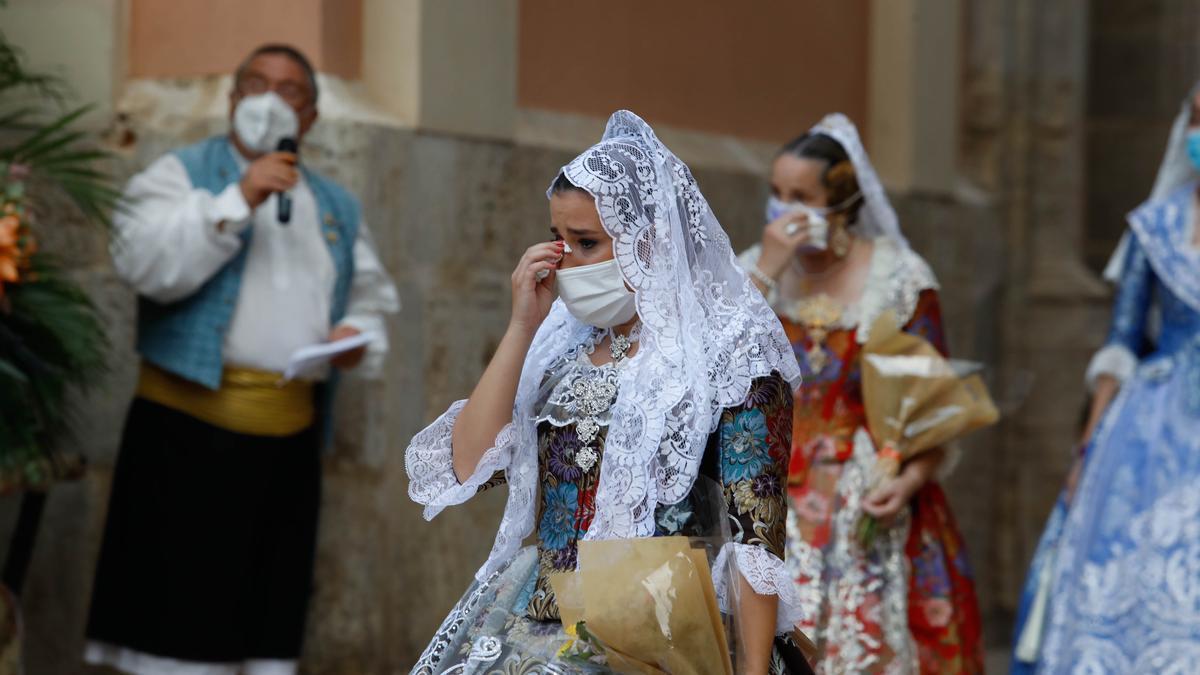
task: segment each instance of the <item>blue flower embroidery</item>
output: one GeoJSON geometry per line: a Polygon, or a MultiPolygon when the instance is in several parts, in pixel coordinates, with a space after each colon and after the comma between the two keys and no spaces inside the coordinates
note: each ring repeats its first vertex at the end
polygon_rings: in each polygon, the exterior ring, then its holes
{"type": "Polygon", "coordinates": [[[725,484],[753,478],[764,471],[772,463],[769,452],[767,420],[764,414],[758,409],[750,409],[738,413],[731,422],[722,425],[720,432],[720,439],[722,450],[722,479],[725,484]]]}
{"type": "Polygon", "coordinates": [[[543,512],[539,527],[539,535],[545,547],[554,550],[565,548],[576,536],[575,517],[579,502],[578,497],[578,488],[573,484],[565,483],[553,488],[545,488],[543,495],[543,512]]]}

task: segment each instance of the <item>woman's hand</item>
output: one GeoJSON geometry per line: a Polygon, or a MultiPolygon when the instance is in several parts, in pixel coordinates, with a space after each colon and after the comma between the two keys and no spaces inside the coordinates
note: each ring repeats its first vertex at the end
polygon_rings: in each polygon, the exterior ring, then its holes
{"type": "Polygon", "coordinates": [[[810,242],[811,235],[806,213],[789,212],[768,224],[764,229],[761,245],[761,253],[757,264],[760,271],[773,279],[778,279],[799,248],[810,242]]]}
{"type": "Polygon", "coordinates": [[[452,450],[454,471],[460,482],[467,480],[474,472],[483,453],[494,445],[498,433],[512,418],[516,394],[524,362],[537,329],[548,313],[554,298],[553,286],[556,268],[562,257],[565,243],[558,241],[541,243],[531,247],[525,252],[512,275],[513,308],[510,324],[479,381],[459,415],[452,432],[452,450]],[[543,279],[536,278],[541,271],[547,272],[543,279]]]}
{"type": "Polygon", "coordinates": [[[909,503],[915,493],[927,483],[945,458],[946,452],[944,448],[938,447],[921,453],[905,462],[899,474],[873,490],[864,498],[862,506],[865,512],[882,522],[892,518],[909,503]]]}
{"type": "Polygon", "coordinates": [[[512,313],[509,326],[530,334],[534,333],[547,316],[555,296],[553,289],[557,265],[562,260],[565,243],[561,241],[539,243],[529,248],[522,257],[512,275],[512,313]],[[541,272],[545,272],[541,279],[537,278],[541,272]]]}
{"type": "Polygon", "coordinates": [[[862,505],[863,511],[874,517],[881,522],[886,522],[898,514],[909,502],[918,489],[925,483],[911,472],[903,471],[898,475],[891,478],[870,492],[864,499],[862,505]]]}

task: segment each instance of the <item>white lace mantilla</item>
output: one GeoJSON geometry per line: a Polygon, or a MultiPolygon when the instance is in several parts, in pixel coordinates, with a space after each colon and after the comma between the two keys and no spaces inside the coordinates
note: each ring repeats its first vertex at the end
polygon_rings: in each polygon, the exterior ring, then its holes
{"type": "MultiPolygon", "coordinates": [[[[800,368],[780,323],[736,261],[728,240],[687,168],[637,115],[621,110],[610,119],[602,141],[561,169],[569,181],[593,196],[602,225],[613,238],[613,249],[627,286],[634,289],[642,330],[636,366],[618,371],[619,393],[612,409],[595,503],[595,516],[585,539],[633,538],[653,535],[655,507],[680,501],[692,488],[709,435],[716,427],[722,410],[743,403],[754,379],[777,372],[794,387],[799,384],[800,368]]],[[[534,532],[538,485],[536,405],[545,373],[593,331],[571,316],[561,301],[556,301],[527,354],[517,394],[513,420],[480,462],[485,475],[474,475],[460,487],[453,473],[449,438],[459,406],[414,438],[406,453],[411,497],[436,511],[452,500],[459,500],[498,469],[506,473],[509,495],[494,548],[476,578],[482,580],[515,554],[522,540],[534,532]]]]}
{"type": "Polygon", "coordinates": [[[854,168],[856,180],[863,197],[863,207],[860,212],[858,227],[867,237],[892,239],[907,248],[907,242],[900,228],[897,215],[875,170],[870,162],[856,127],[848,117],[841,113],[833,113],[826,116],[810,129],[810,133],[825,135],[835,140],[846,152],[854,168]]]}
{"type": "MultiPolygon", "coordinates": [[[[901,324],[907,323],[913,317],[921,291],[939,288],[937,279],[926,261],[902,242],[886,237],[872,239],[874,247],[862,296],[859,301],[844,308],[841,318],[835,327],[845,329],[859,328],[856,336],[859,343],[865,343],[869,337],[869,328],[885,311],[892,310],[901,324]]],[[[778,290],[771,290],[767,297],[770,306],[781,315],[795,322],[799,322],[795,309],[797,302],[803,299],[786,296],[778,290]]],[[[756,244],[742,253],[738,261],[746,270],[756,265],[761,254],[761,245],[756,244]]],[[[790,270],[784,274],[792,274],[790,270]]]]}

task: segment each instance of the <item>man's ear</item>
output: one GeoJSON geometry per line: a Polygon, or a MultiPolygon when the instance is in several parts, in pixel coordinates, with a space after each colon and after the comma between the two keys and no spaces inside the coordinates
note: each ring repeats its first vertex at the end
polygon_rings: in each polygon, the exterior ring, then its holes
{"type": "Polygon", "coordinates": [[[311,128],[319,116],[319,113],[315,105],[314,105],[300,117],[299,122],[300,122],[299,135],[304,136],[311,128]]]}

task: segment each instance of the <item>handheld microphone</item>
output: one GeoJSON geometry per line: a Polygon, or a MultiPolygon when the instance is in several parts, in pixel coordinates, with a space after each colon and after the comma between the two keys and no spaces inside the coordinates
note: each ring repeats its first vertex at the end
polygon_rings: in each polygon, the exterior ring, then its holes
{"type": "MultiPolygon", "coordinates": [[[[286,225],[290,222],[292,202],[291,196],[286,192],[279,192],[277,195],[277,207],[278,223],[286,225]]],[[[298,145],[296,139],[289,137],[285,137],[280,140],[277,147],[277,151],[298,154],[298,145]]]]}

